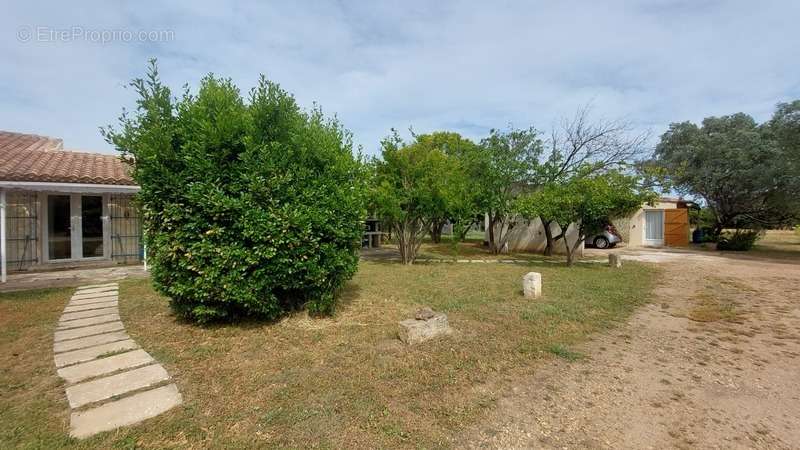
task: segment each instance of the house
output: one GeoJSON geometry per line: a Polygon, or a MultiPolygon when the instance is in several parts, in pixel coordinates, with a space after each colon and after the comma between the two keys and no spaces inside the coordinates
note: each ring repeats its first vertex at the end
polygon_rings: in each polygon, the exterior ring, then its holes
{"type": "Polygon", "coordinates": [[[689,246],[689,229],[688,208],[689,202],[679,198],[662,197],[653,205],[645,205],[630,217],[626,219],[619,219],[614,221],[616,228],[621,234],[628,247],[636,247],[651,246],[656,247],[689,246]]]}
{"type": "Polygon", "coordinates": [[[139,262],[143,255],[140,220],[131,198],[139,189],[131,178],[128,167],[118,156],[64,150],[62,140],[34,135],[0,131],[0,280],[5,283],[8,272],[28,270],[44,270],[53,268],[139,262]]]}

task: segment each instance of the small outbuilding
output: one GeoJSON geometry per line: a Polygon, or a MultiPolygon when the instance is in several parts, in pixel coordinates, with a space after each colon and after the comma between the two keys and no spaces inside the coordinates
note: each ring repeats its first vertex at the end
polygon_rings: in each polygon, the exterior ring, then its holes
{"type": "Polygon", "coordinates": [[[689,228],[688,207],[689,202],[679,198],[662,197],[653,205],[644,205],[628,219],[615,220],[615,226],[623,235],[623,239],[629,247],[673,247],[688,246],[690,234],[689,228]]]}

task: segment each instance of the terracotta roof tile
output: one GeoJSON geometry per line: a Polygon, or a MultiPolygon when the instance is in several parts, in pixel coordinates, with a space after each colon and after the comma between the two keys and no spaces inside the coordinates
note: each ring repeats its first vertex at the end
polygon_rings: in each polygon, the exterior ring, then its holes
{"type": "Polygon", "coordinates": [[[51,182],[126,185],[135,185],[129,174],[129,168],[118,156],[93,153],[77,152],[63,150],[63,145],[61,140],[41,136],[0,131],[0,181],[51,182]]]}

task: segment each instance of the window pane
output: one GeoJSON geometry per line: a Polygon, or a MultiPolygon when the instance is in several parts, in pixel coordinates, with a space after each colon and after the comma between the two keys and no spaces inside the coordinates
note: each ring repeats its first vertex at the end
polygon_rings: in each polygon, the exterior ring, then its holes
{"type": "Polygon", "coordinates": [[[82,241],[83,257],[103,257],[103,234],[102,211],[102,196],[81,196],[82,218],[82,241]]]}
{"type": "Polygon", "coordinates": [[[56,195],[47,197],[48,217],[48,253],[49,259],[55,260],[60,259],[68,259],[72,257],[71,252],[71,227],[70,204],[70,196],[66,195],[56,195]]]}

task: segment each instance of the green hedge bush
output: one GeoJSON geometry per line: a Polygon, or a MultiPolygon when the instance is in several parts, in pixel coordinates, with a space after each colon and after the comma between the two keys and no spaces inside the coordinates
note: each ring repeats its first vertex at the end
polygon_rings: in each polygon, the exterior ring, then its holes
{"type": "Polygon", "coordinates": [[[119,129],[103,129],[106,138],[134,162],[133,177],[142,188],[137,198],[142,208],[149,263],[155,287],[170,298],[173,310],[196,322],[237,319],[247,316],[271,319],[304,305],[313,313],[333,313],[336,293],[356,272],[364,215],[364,188],[362,164],[353,156],[351,136],[336,120],[326,119],[318,108],[304,113],[291,95],[263,77],[245,100],[230,80],[206,76],[195,96],[186,89],[180,100],[172,97],[168,88],[161,84],[154,61],[146,79],[131,82],[139,96],[134,114],[122,113],[119,129]]]}

